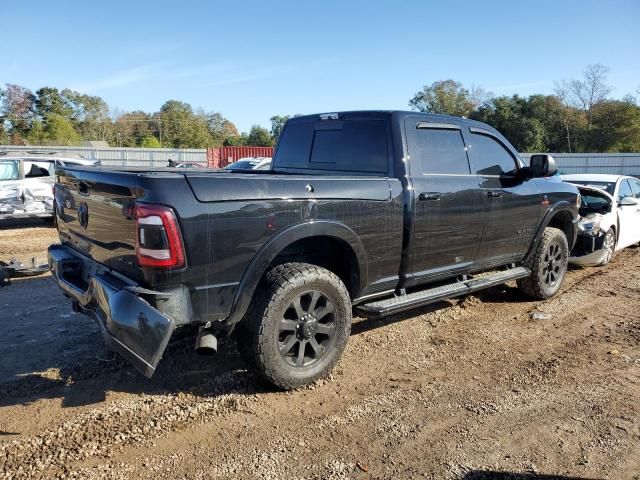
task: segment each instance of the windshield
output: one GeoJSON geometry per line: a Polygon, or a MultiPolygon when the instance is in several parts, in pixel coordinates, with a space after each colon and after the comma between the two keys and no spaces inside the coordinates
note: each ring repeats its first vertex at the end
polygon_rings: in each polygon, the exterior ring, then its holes
{"type": "Polygon", "coordinates": [[[7,180],[17,180],[19,175],[18,168],[18,161],[0,161],[0,181],[7,180]]]}
{"type": "Polygon", "coordinates": [[[253,169],[253,167],[259,162],[247,160],[241,160],[236,162],[235,162],[225,167],[227,169],[253,169]]]}
{"type": "Polygon", "coordinates": [[[615,182],[610,182],[588,181],[580,181],[568,180],[568,182],[573,184],[586,186],[596,188],[603,190],[609,194],[613,196],[615,188],[615,182]]]}

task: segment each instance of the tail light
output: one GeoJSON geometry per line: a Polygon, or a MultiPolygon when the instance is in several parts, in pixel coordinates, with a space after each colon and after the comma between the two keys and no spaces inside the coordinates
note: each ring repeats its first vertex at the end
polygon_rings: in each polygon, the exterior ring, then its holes
{"type": "Polygon", "coordinates": [[[136,250],[138,261],[141,266],[168,268],[180,268],[185,266],[185,254],[179,226],[175,214],[171,208],[156,205],[142,204],[136,204],[135,209],[136,228],[137,232],[136,250]]]}

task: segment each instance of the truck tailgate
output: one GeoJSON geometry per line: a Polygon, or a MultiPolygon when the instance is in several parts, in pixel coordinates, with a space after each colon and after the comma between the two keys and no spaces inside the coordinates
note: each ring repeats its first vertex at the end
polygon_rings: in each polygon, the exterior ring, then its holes
{"type": "Polygon", "coordinates": [[[60,237],[63,243],[134,280],[143,280],[143,275],[136,258],[136,228],[133,214],[135,202],[140,193],[138,176],[136,172],[96,169],[63,168],[56,171],[57,181],[55,189],[55,206],[60,237]]]}

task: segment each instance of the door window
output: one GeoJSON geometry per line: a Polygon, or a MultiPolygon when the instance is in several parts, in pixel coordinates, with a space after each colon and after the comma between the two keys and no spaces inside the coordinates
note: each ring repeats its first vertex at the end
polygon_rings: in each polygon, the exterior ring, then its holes
{"type": "Polygon", "coordinates": [[[468,159],[462,135],[459,129],[417,128],[413,137],[413,141],[409,146],[409,152],[412,159],[412,166],[417,165],[419,169],[418,174],[470,174],[468,159]]]}
{"type": "Polygon", "coordinates": [[[618,202],[622,201],[623,198],[629,197],[633,197],[633,192],[629,183],[628,180],[625,179],[620,182],[620,185],[618,195],[618,202]]]}
{"type": "Polygon", "coordinates": [[[25,161],[25,178],[34,178],[51,176],[50,170],[51,162],[46,162],[41,161],[35,162],[29,161],[25,161]]]}
{"type": "Polygon", "coordinates": [[[640,181],[636,180],[634,180],[628,179],[629,183],[630,183],[633,194],[634,197],[640,199],[640,181]]]}
{"type": "Polygon", "coordinates": [[[515,159],[509,150],[497,140],[490,136],[477,133],[470,133],[470,147],[476,173],[480,175],[505,175],[514,174],[517,169],[517,164],[515,159]]]}
{"type": "Polygon", "coordinates": [[[0,164],[0,181],[18,180],[19,176],[18,161],[2,161],[0,164]]]}

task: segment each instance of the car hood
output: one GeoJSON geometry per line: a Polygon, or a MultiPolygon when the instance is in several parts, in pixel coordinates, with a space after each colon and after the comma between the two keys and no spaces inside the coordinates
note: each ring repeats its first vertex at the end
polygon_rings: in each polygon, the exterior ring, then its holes
{"type": "Polygon", "coordinates": [[[581,194],[595,196],[603,198],[607,200],[609,204],[614,204],[614,198],[610,194],[603,190],[592,186],[588,186],[572,184],[576,186],[581,194]]]}

